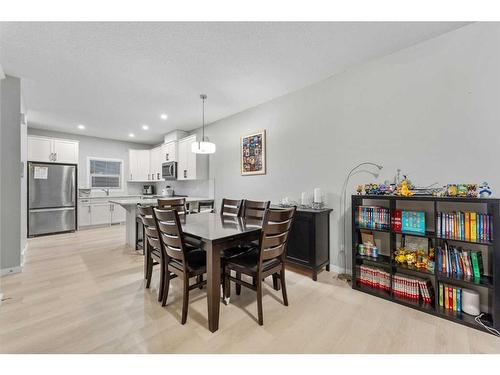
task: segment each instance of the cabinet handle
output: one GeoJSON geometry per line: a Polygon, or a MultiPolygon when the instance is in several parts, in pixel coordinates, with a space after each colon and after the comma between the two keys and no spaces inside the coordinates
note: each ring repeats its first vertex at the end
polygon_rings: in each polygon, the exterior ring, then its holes
{"type": "Polygon", "coordinates": [[[150,174],[148,174],[148,180],[150,180],[150,174]]]}
{"type": "Polygon", "coordinates": [[[91,205],[89,205],[88,208],[88,212],[91,213],[91,205]]]}
{"type": "Polygon", "coordinates": [[[169,153],[166,153],[166,161],[169,161],[169,153]]]}
{"type": "Polygon", "coordinates": [[[160,173],[157,173],[157,178],[159,181],[160,177],[160,173]]]}
{"type": "Polygon", "coordinates": [[[184,178],[187,178],[187,170],[184,170],[184,178]]]}

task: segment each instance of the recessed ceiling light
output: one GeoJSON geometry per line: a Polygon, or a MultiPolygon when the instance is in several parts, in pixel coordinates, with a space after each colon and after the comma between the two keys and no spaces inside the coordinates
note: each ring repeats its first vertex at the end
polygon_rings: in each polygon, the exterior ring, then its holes
{"type": "Polygon", "coordinates": [[[79,124],[77,125],[78,129],[83,130],[85,129],[85,125],[81,124],[79,124]]]}
{"type": "Polygon", "coordinates": [[[142,127],[143,130],[148,130],[149,128],[149,126],[145,124],[143,124],[142,127]]]}
{"type": "Polygon", "coordinates": [[[160,118],[163,120],[167,120],[168,116],[167,114],[163,113],[160,115],[160,118]]]}
{"type": "Polygon", "coordinates": [[[129,137],[133,138],[134,137],[135,137],[134,133],[129,133],[129,137]]]}

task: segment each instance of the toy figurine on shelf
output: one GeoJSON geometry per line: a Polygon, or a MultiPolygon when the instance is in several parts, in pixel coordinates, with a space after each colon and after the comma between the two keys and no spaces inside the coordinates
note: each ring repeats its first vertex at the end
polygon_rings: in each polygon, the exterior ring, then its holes
{"type": "Polygon", "coordinates": [[[364,185],[360,184],[362,185],[357,185],[356,192],[357,190],[357,195],[363,195],[364,185]]]}
{"type": "Polygon", "coordinates": [[[487,182],[483,182],[479,187],[479,196],[482,198],[488,198],[492,195],[492,191],[487,182]]]}
{"type": "Polygon", "coordinates": [[[413,196],[415,194],[410,190],[411,188],[411,184],[409,180],[408,180],[406,176],[404,176],[404,178],[398,186],[396,191],[396,195],[400,196],[409,197],[413,196]]]}
{"type": "Polygon", "coordinates": [[[467,191],[467,196],[470,197],[476,198],[478,195],[478,185],[476,184],[467,184],[467,188],[468,192],[467,191]]]}
{"type": "Polygon", "coordinates": [[[467,195],[468,189],[466,184],[458,184],[457,187],[457,196],[462,197],[466,197],[467,195]]]}
{"type": "Polygon", "coordinates": [[[447,187],[447,195],[451,197],[456,197],[458,193],[458,188],[456,184],[449,184],[447,187]]]}

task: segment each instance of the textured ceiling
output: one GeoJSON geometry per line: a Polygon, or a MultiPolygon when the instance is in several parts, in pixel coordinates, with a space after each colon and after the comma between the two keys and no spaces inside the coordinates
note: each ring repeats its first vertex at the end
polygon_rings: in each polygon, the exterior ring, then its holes
{"type": "Polygon", "coordinates": [[[157,143],[165,132],[175,129],[191,130],[201,124],[201,108],[200,93],[207,93],[207,122],[215,121],[329,77],[349,67],[393,52],[463,26],[465,23],[441,23],[429,22],[407,23],[364,22],[296,23],[83,23],[0,23],[0,61],[6,73],[23,78],[22,87],[30,126],[48,129],[130,141],[129,132],[135,133],[134,142],[157,143]],[[161,120],[159,115],[164,112],[169,116],[167,121],[161,120]],[[149,131],[140,130],[143,123],[149,125],[149,131]],[[77,123],[87,127],[83,132],[77,129],[77,123]]]}

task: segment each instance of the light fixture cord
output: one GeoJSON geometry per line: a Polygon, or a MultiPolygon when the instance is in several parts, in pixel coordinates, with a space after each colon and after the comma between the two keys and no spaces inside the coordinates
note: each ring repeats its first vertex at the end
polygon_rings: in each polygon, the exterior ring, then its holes
{"type": "Polygon", "coordinates": [[[203,143],[205,139],[204,132],[205,115],[204,111],[205,105],[205,99],[203,96],[202,101],[202,108],[203,106],[202,113],[202,141],[203,143]]]}

